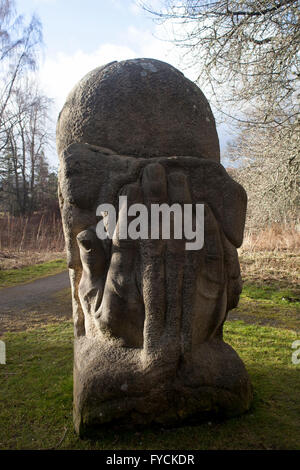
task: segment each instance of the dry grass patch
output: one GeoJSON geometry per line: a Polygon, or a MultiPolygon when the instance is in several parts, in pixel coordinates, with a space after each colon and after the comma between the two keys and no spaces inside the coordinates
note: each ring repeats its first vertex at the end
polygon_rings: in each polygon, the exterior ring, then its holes
{"type": "Polygon", "coordinates": [[[35,213],[30,216],[22,216],[16,217],[8,215],[0,215],[0,270],[5,270],[18,269],[29,266],[52,261],[53,260],[65,258],[64,247],[64,239],[60,215],[55,212],[35,213]]]}
{"type": "Polygon", "coordinates": [[[20,269],[24,267],[43,263],[48,262],[59,259],[65,259],[65,251],[13,251],[5,250],[0,252],[0,270],[20,269]]]}
{"type": "Polygon", "coordinates": [[[248,252],[275,251],[300,252],[300,224],[296,225],[287,225],[273,224],[273,225],[259,230],[253,231],[249,230],[245,233],[243,245],[243,249],[248,252]]]}
{"type": "Polygon", "coordinates": [[[239,254],[242,277],[245,283],[249,282],[261,285],[271,285],[275,283],[281,288],[299,288],[300,258],[300,252],[272,251],[248,251],[243,248],[239,250],[239,254]]]}
{"type": "Polygon", "coordinates": [[[59,214],[55,212],[35,213],[29,216],[22,216],[0,215],[0,251],[5,253],[10,252],[60,252],[64,250],[64,239],[62,227],[61,218],[59,214]]]}

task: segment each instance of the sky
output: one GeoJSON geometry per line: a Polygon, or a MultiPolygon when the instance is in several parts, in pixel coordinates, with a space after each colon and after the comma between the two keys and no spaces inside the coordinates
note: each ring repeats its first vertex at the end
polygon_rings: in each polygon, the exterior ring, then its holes
{"type": "MultiPolygon", "coordinates": [[[[55,122],[68,94],[76,83],[89,71],[108,62],[141,57],[145,57],[163,60],[178,68],[191,80],[196,80],[196,70],[184,67],[180,51],[169,40],[172,36],[172,27],[168,25],[160,25],[155,22],[152,16],[141,8],[136,0],[16,0],[17,11],[29,19],[34,12],[42,22],[44,44],[42,61],[39,72],[39,76],[42,88],[46,95],[54,100],[52,115],[55,122]]],[[[224,149],[227,138],[224,125],[217,126],[222,150],[224,149]]],[[[54,148],[47,155],[51,165],[57,166],[58,159],[54,148]]],[[[154,8],[159,8],[161,0],[149,0],[154,8]]]]}

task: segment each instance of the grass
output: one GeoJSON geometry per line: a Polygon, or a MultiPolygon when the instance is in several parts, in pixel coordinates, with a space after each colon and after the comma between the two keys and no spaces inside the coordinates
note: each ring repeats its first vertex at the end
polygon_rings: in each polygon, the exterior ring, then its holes
{"type": "Polygon", "coordinates": [[[243,282],[243,289],[238,308],[229,313],[229,319],[244,320],[245,322],[291,329],[300,332],[300,281],[299,277],[300,269],[300,256],[298,252],[292,253],[286,251],[282,252],[260,251],[240,251],[240,260],[243,282]]]}
{"type": "Polygon", "coordinates": [[[245,298],[257,300],[266,300],[271,302],[277,305],[282,305],[293,304],[298,307],[300,306],[300,297],[297,292],[293,289],[281,289],[274,285],[270,285],[262,286],[255,284],[249,283],[245,283],[243,287],[241,298],[245,298]]]}
{"type": "Polygon", "coordinates": [[[282,289],[291,289],[298,290],[299,294],[300,276],[300,251],[295,252],[281,251],[245,251],[241,248],[239,251],[239,257],[241,268],[242,277],[246,285],[248,283],[263,287],[270,285],[282,289]]]}
{"type": "Polygon", "coordinates": [[[299,223],[297,227],[294,223],[289,224],[273,223],[272,225],[253,230],[247,227],[249,221],[247,221],[244,237],[243,247],[242,249],[248,252],[254,252],[258,251],[262,252],[266,251],[270,251],[278,253],[280,251],[287,251],[291,253],[299,252],[300,246],[300,240],[299,223]]]}
{"type": "Polygon", "coordinates": [[[299,291],[294,288],[280,288],[277,284],[267,285],[262,285],[258,283],[255,284],[247,281],[244,284],[243,289],[238,307],[229,313],[229,319],[236,320],[242,320],[248,323],[262,325],[268,325],[283,328],[287,328],[295,331],[300,334],[300,300],[299,291]]]}
{"type": "Polygon", "coordinates": [[[72,319],[72,309],[70,288],[64,288],[50,295],[45,299],[39,302],[37,301],[34,305],[25,307],[23,309],[21,303],[18,309],[13,309],[13,315],[9,312],[0,312],[0,341],[3,334],[8,331],[13,332],[24,331],[24,329],[30,329],[67,320],[72,319]]]}
{"type": "Polygon", "coordinates": [[[66,255],[65,251],[49,251],[45,250],[39,251],[28,250],[22,251],[17,251],[8,250],[4,251],[0,251],[0,270],[19,269],[25,267],[43,263],[45,262],[54,261],[58,259],[65,259],[66,255]]]}
{"type": "Polygon", "coordinates": [[[63,258],[51,261],[32,265],[23,267],[19,269],[14,269],[0,270],[0,288],[8,287],[26,283],[42,277],[59,273],[66,269],[66,262],[63,258]]]}
{"type": "Polygon", "coordinates": [[[73,332],[71,321],[18,333],[7,333],[2,339],[6,341],[7,353],[7,365],[0,365],[0,412],[1,418],[0,449],[48,449],[52,448],[73,449],[242,449],[300,449],[299,437],[300,433],[300,365],[294,365],[291,361],[292,350],[291,345],[297,338],[297,333],[288,330],[247,324],[240,321],[226,322],[225,333],[225,340],[235,348],[245,363],[251,377],[255,392],[252,410],[241,417],[222,422],[210,422],[195,426],[185,426],[171,430],[155,429],[150,428],[142,432],[122,432],[108,427],[96,440],[80,440],[73,431],[72,416],[72,367],[73,357],[72,344],[73,332]]]}
{"type": "Polygon", "coordinates": [[[279,328],[288,328],[300,334],[300,312],[299,307],[292,305],[279,306],[269,301],[258,300],[259,301],[246,298],[242,298],[237,309],[230,312],[228,318],[232,320],[242,320],[247,323],[255,323],[259,325],[272,326],[279,328]]]}

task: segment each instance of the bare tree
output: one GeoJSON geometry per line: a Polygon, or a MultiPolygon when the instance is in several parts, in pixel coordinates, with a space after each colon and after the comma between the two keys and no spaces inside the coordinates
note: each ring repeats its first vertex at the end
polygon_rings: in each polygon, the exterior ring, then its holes
{"type": "Polygon", "coordinates": [[[23,80],[21,87],[13,91],[10,101],[10,104],[5,113],[5,121],[10,124],[4,129],[7,143],[0,157],[0,182],[2,182],[2,197],[8,198],[11,203],[13,193],[15,196],[15,211],[22,214],[30,212],[36,208],[36,201],[39,188],[37,187],[39,170],[44,169],[47,164],[45,160],[45,150],[50,143],[51,137],[48,131],[49,127],[49,119],[48,114],[51,101],[39,91],[37,84],[31,80],[23,80]],[[9,112],[15,121],[12,127],[9,112]]]}
{"type": "Polygon", "coordinates": [[[23,16],[16,13],[14,0],[0,0],[0,202],[2,210],[8,210],[12,213],[22,214],[31,212],[37,208],[37,201],[41,199],[41,194],[46,191],[47,175],[51,173],[45,158],[45,150],[50,141],[48,112],[51,101],[41,93],[36,82],[35,74],[38,64],[39,53],[42,42],[42,25],[36,16],[32,17],[30,21],[26,24],[23,16]]]}
{"type": "Polygon", "coordinates": [[[300,0],[162,0],[162,10],[155,11],[143,1],[141,6],[161,21],[167,21],[172,24],[174,33],[173,42],[182,49],[189,64],[198,70],[198,82],[200,86],[210,87],[212,103],[223,115],[233,119],[230,124],[236,123],[237,138],[231,144],[227,150],[227,158],[233,162],[234,176],[245,186],[249,197],[248,226],[252,228],[259,227],[267,223],[296,221],[299,213],[300,128],[299,107],[300,92],[299,88],[300,72],[299,50],[300,40],[300,0]]]}
{"type": "Polygon", "coordinates": [[[18,116],[11,113],[5,113],[8,107],[14,90],[20,86],[19,81],[23,79],[24,73],[28,70],[35,70],[37,62],[37,53],[42,41],[42,29],[41,24],[37,17],[33,16],[28,24],[24,24],[24,18],[20,15],[16,14],[14,0],[0,0],[0,151],[7,143],[7,130],[8,126],[13,126],[18,119],[18,116]]]}
{"type": "Polygon", "coordinates": [[[299,0],[185,0],[181,1],[165,0],[161,11],[155,11],[144,1],[140,2],[146,10],[151,12],[159,21],[170,21],[174,26],[174,43],[183,48],[190,64],[196,66],[199,71],[198,80],[200,85],[210,86],[214,97],[214,105],[224,113],[235,117],[238,121],[264,125],[275,125],[293,122],[299,113],[299,90],[300,68],[299,60],[300,28],[299,0]],[[260,113],[253,117],[252,109],[259,107],[260,113]]]}
{"type": "Polygon", "coordinates": [[[300,196],[299,192],[300,174],[300,132],[296,133],[294,128],[280,127],[275,131],[270,128],[261,128],[257,129],[251,128],[241,131],[237,138],[229,145],[227,151],[229,159],[234,163],[238,162],[238,166],[231,170],[232,176],[244,186],[248,194],[247,229],[255,230],[274,223],[287,224],[297,223],[299,219],[300,196]]]}

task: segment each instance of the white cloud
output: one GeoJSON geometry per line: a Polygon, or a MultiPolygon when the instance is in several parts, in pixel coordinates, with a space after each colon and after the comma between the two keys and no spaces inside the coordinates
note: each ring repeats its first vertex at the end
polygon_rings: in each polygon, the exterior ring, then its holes
{"type": "Polygon", "coordinates": [[[96,50],[89,54],[79,50],[70,56],[61,52],[53,59],[46,59],[46,60],[40,71],[40,77],[42,86],[46,94],[50,97],[54,99],[55,103],[56,113],[62,108],[68,94],[78,81],[88,72],[97,67],[114,60],[123,60],[136,57],[135,51],[126,46],[107,44],[103,44],[96,50]]]}
{"type": "Polygon", "coordinates": [[[153,58],[171,63],[174,67],[179,67],[180,61],[177,50],[169,42],[163,42],[157,38],[149,31],[141,30],[134,27],[129,27],[124,36],[123,44],[116,44],[108,43],[102,44],[96,49],[90,53],[87,53],[82,50],[78,50],[71,55],[60,52],[53,58],[47,58],[40,70],[40,76],[42,87],[47,95],[55,100],[55,111],[57,114],[62,107],[68,94],[76,83],[87,73],[91,70],[106,63],[116,60],[118,61],[132,58],[143,57],[153,58]]]}

